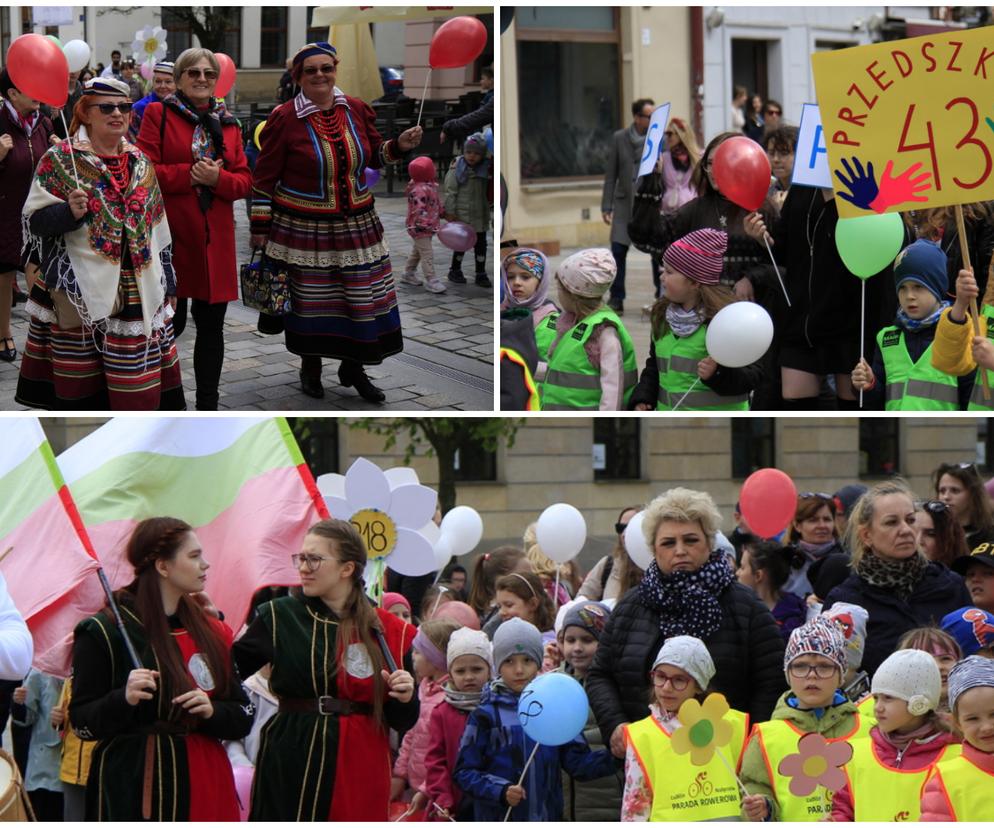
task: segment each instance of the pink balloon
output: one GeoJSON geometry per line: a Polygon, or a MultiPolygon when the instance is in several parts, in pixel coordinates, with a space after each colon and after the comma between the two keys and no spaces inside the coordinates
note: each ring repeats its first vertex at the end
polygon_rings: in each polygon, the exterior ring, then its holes
{"type": "Polygon", "coordinates": [[[438,237],[443,245],[456,252],[466,252],[475,246],[477,237],[476,232],[471,226],[462,222],[450,221],[439,230],[438,237]]]}
{"type": "Polygon", "coordinates": [[[146,80],[150,80],[153,74],[153,67],[147,63],[142,63],[140,69],[140,73],[142,77],[146,80]]]}
{"type": "Polygon", "coordinates": [[[251,790],[254,773],[254,766],[238,765],[232,767],[236,791],[239,801],[240,821],[247,821],[251,802],[251,790]]]}
{"type": "Polygon", "coordinates": [[[224,53],[213,53],[219,64],[220,72],[215,88],[214,97],[221,98],[225,97],[231,90],[235,84],[236,76],[236,68],[232,59],[224,53]]]}
{"type": "Polygon", "coordinates": [[[741,515],[753,533],[764,538],[770,538],[778,534],[789,526],[795,515],[797,506],[797,490],[792,480],[785,472],[772,468],[765,468],[756,471],[746,479],[740,491],[739,502],[741,515]]]}

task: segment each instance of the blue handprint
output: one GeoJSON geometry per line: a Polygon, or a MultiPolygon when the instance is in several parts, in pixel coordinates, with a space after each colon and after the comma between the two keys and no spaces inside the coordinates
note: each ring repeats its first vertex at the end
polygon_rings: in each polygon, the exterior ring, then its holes
{"type": "Polygon", "coordinates": [[[838,192],[837,195],[860,209],[869,210],[872,203],[877,197],[879,189],[874,177],[873,162],[868,163],[865,172],[862,164],[856,157],[852,157],[852,161],[855,167],[855,173],[847,160],[843,158],[841,162],[849,176],[848,180],[839,170],[834,171],[839,180],[850,192],[838,192]]]}

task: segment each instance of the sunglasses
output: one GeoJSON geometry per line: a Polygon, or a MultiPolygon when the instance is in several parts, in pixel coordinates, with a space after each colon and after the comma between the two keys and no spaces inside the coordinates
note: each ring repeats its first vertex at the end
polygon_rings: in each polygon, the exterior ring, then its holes
{"type": "Polygon", "coordinates": [[[628,524],[626,523],[619,522],[615,524],[615,528],[616,534],[621,535],[624,533],[627,528],[628,524]]]}
{"type": "Polygon", "coordinates": [[[121,114],[128,114],[132,109],[132,103],[129,102],[115,104],[107,103],[92,104],[89,108],[98,108],[103,115],[109,115],[118,110],[121,114]]]}
{"type": "Polygon", "coordinates": [[[311,66],[306,67],[303,69],[303,73],[309,76],[313,76],[319,73],[327,75],[333,74],[337,68],[331,64],[326,64],[319,67],[311,66]]]}
{"type": "Polygon", "coordinates": [[[202,77],[207,80],[216,80],[218,77],[218,72],[212,69],[189,68],[185,70],[186,76],[192,80],[196,80],[202,77]]]}
{"type": "Polygon", "coordinates": [[[779,110],[771,110],[767,109],[765,113],[767,115],[772,115],[779,116],[783,113],[779,110]]]}
{"type": "Polygon", "coordinates": [[[942,514],[947,512],[949,508],[947,504],[941,501],[935,500],[929,500],[921,503],[920,509],[931,514],[942,514]]]}

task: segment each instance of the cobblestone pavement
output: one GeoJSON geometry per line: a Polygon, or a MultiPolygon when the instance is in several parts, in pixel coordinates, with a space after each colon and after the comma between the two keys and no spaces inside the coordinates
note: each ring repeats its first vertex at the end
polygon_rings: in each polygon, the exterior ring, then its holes
{"type": "MultiPolygon", "coordinates": [[[[437,295],[396,281],[405,342],[404,352],[366,370],[370,378],[387,394],[384,406],[367,404],[353,390],[340,387],[337,380],[338,360],[326,360],[323,374],[326,396],[320,401],[302,394],[298,380],[299,359],[285,350],[282,336],[263,336],[256,331],[257,313],[238,302],[230,303],[225,324],[226,351],[220,389],[220,409],[293,411],[300,410],[492,410],[494,406],[493,368],[494,348],[494,290],[477,287],[472,280],[472,251],[464,262],[470,284],[464,285],[449,284],[446,293],[437,295]]],[[[395,281],[402,271],[412,243],[405,230],[406,198],[377,194],[377,208],[391,252],[395,281]]],[[[187,329],[178,341],[188,408],[194,409],[194,385],[192,357],[195,326],[190,316],[187,329]]],[[[14,400],[19,362],[12,364],[0,363],[0,410],[21,410],[14,400]]],[[[244,203],[235,203],[237,253],[239,263],[249,260],[248,225],[244,203]]],[[[13,333],[19,352],[24,350],[29,319],[22,304],[13,311],[13,333]]],[[[436,240],[434,244],[436,270],[444,277],[452,253],[436,240]]],[[[487,268],[492,277],[492,245],[487,268]]]]}

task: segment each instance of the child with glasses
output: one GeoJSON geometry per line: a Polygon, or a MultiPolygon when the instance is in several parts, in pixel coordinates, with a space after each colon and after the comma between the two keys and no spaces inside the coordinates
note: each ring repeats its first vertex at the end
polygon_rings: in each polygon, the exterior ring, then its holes
{"type": "Polygon", "coordinates": [[[819,821],[830,814],[829,793],[819,785],[805,798],[789,792],[791,778],[776,771],[788,755],[797,754],[799,737],[809,733],[818,733],[830,741],[848,740],[867,733],[872,723],[861,717],[856,707],[840,690],[847,667],[846,641],[839,627],[827,618],[820,616],[793,631],[785,652],[784,667],[790,688],[778,701],[770,721],[755,725],[744,754],[740,776],[749,794],[743,801],[743,812],[749,821],[819,821]]]}
{"type": "Polygon", "coordinates": [[[720,748],[724,759],[715,754],[703,765],[695,764],[692,751],[686,751],[688,721],[681,722],[678,716],[681,706],[690,700],[704,701],[716,670],[711,656],[701,639],[690,636],[676,636],[667,640],[656,655],[650,675],[652,683],[649,700],[650,715],[642,720],[625,726],[626,755],[625,762],[625,780],[621,816],[621,821],[693,821],[738,820],[741,806],[740,788],[732,769],[739,768],[750,720],[746,714],[732,709],[722,718],[731,726],[732,736],[728,745],[720,748]]]}

